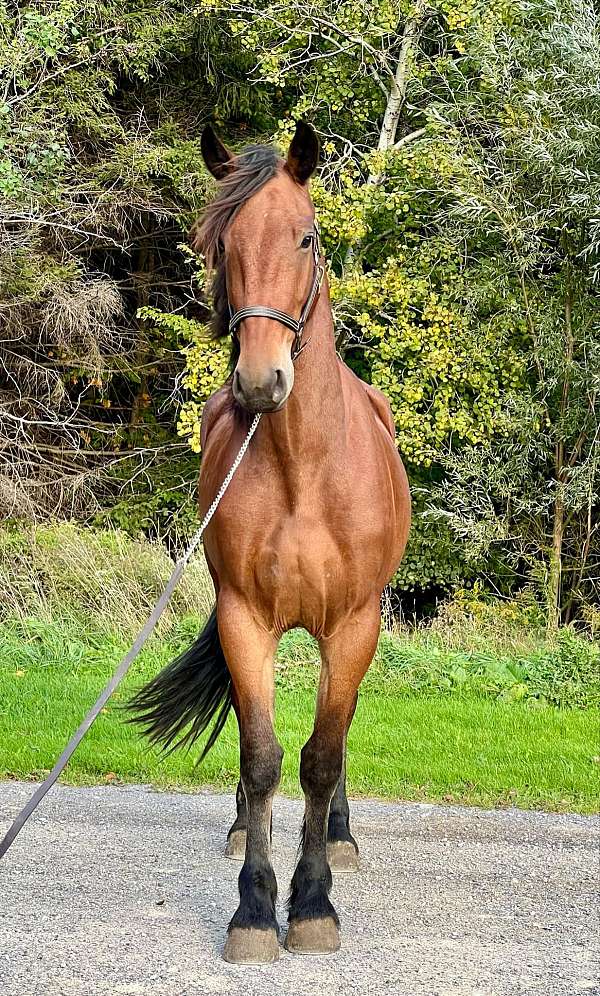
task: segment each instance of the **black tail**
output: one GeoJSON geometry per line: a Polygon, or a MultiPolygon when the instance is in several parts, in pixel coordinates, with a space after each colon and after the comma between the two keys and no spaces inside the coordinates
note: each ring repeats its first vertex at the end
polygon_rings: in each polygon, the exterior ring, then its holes
{"type": "Polygon", "coordinates": [[[134,715],[129,721],[140,725],[152,743],[161,745],[167,753],[181,746],[190,747],[207,728],[215,715],[216,720],[201,755],[201,761],[215,743],[225,723],[231,704],[231,679],[220,642],[215,607],[200,635],[188,650],[173,661],[135,695],[127,707],[134,715]]]}

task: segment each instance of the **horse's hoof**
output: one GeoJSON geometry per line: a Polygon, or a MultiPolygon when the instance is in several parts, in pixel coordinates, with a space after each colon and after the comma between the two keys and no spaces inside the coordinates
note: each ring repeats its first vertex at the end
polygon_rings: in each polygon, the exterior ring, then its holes
{"type": "Polygon", "coordinates": [[[244,860],[245,856],[246,842],[246,830],[234,830],[228,836],[224,854],[228,858],[236,860],[244,860]]]}
{"type": "Polygon", "coordinates": [[[338,951],[341,945],[339,929],[331,916],[318,919],[308,920],[296,920],[290,922],[285,943],[285,948],[292,953],[311,955],[329,954],[338,951]]]}
{"type": "Polygon", "coordinates": [[[224,960],[229,963],[250,965],[267,964],[277,961],[279,957],[279,946],[277,932],[271,928],[266,929],[234,927],[229,931],[223,953],[224,960]]]}
{"type": "Polygon", "coordinates": [[[359,871],[359,858],[357,850],[354,844],[349,841],[334,841],[327,843],[327,859],[332,872],[341,873],[347,873],[359,871]]]}

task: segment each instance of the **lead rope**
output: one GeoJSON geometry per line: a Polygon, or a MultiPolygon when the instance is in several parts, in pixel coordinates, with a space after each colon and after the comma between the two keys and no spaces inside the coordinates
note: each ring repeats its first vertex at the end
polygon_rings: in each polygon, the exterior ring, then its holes
{"type": "Polygon", "coordinates": [[[17,816],[0,844],[0,859],[4,856],[26,822],[58,778],[81,741],[111,696],[125,676],[147,641],[172,596],[173,592],[225,493],[247,450],[261,418],[260,412],[254,418],[242,445],[216,496],[182,556],[178,560],[165,588],[156,603],[150,615],[135,640],[133,645],[121,662],[108,683],[66,746],[49,774],[17,816]]]}

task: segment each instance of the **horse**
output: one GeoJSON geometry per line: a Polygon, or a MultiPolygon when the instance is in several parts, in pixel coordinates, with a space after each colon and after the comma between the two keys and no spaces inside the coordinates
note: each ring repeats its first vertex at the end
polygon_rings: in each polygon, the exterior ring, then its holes
{"type": "Polygon", "coordinates": [[[299,856],[290,886],[286,948],[297,953],[331,953],[340,947],[340,921],[330,898],[333,870],[354,870],[358,863],[358,846],[350,831],[345,772],[346,737],[356,708],[359,686],[374,656],[380,631],[382,591],[400,564],[410,526],[410,497],[407,477],[396,446],[393,417],[385,396],[358,378],[337,354],[330,301],[308,182],[318,163],[319,143],[312,126],[299,121],[285,161],[272,146],[250,146],[235,156],[208,125],[202,133],[201,148],[205,165],[218,182],[218,192],[195,228],[194,246],[203,253],[213,279],[213,336],[232,336],[232,366],[229,381],[208,400],[202,412],[199,510],[204,515],[237,453],[254,415],[263,413],[247,452],[204,536],[204,549],[216,596],[216,607],[195,644],[136,694],[131,706],[149,738],[167,749],[192,742],[215,721],[202,756],[214,744],[232,705],[239,725],[240,765],[236,818],[228,834],[227,855],[244,858],[239,878],[239,904],[229,925],[222,957],[235,964],[271,963],[278,958],[277,884],[271,861],[271,803],[279,783],[283,752],[274,732],[274,655],[281,636],[293,627],[304,627],[319,643],[321,667],[313,732],[301,752],[300,779],[306,801],[299,856]]]}

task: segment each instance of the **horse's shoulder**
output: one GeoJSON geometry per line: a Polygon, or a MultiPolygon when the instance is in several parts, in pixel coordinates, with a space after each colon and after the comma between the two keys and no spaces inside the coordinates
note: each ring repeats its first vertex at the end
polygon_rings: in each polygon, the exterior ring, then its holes
{"type": "Polygon", "coordinates": [[[381,391],[365,382],[344,364],[344,368],[347,372],[355,390],[359,390],[366,394],[368,400],[375,415],[384,428],[389,434],[394,441],[395,439],[395,426],[393,417],[388,399],[381,391]]]}
{"type": "Polygon", "coordinates": [[[361,381],[361,383],[374,410],[384,427],[389,433],[392,439],[395,439],[395,425],[390,404],[385,394],[376,388],[361,381]]]}
{"type": "Polygon", "coordinates": [[[226,385],[210,396],[203,408],[201,420],[201,447],[204,449],[206,441],[212,429],[221,416],[230,410],[231,406],[231,393],[230,388],[226,385]]]}

